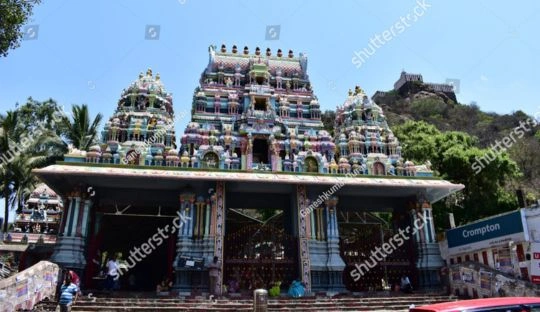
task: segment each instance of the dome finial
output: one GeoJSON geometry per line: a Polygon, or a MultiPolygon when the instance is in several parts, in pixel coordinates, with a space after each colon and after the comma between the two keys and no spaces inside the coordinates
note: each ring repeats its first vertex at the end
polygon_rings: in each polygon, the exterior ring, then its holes
{"type": "Polygon", "coordinates": [[[147,73],[146,72],[147,76],[152,77],[152,69],[150,68],[148,68],[147,73]]]}

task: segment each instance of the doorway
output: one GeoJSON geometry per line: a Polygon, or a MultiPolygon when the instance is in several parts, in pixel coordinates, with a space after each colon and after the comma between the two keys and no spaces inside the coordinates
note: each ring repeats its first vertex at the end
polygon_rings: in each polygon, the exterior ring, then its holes
{"type": "Polygon", "coordinates": [[[291,282],[298,277],[297,238],[288,232],[283,210],[277,209],[263,208],[259,209],[227,209],[226,226],[227,232],[225,237],[224,254],[224,270],[223,283],[229,287],[229,291],[234,292],[251,293],[254,289],[261,288],[269,289],[274,286],[276,282],[280,282],[282,292],[286,291],[291,282]]]}
{"type": "Polygon", "coordinates": [[[257,138],[253,140],[253,164],[268,164],[269,162],[269,152],[268,141],[265,139],[257,138]]]}
{"type": "MultiPolygon", "coordinates": [[[[123,215],[104,215],[102,223],[102,241],[99,249],[107,253],[107,258],[114,254],[119,255],[118,261],[120,265],[124,264],[128,267],[120,275],[120,290],[143,291],[155,291],[157,284],[167,277],[172,278],[172,263],[175,251],[176,235],[169,235],[164,239],[158,239],[164,237],[158,235],[158,229],[163,229],[172,224],[172,218],[123,215]]],[[[104,259],[102,264],[106,265],[108,259],[104,259]]]]}

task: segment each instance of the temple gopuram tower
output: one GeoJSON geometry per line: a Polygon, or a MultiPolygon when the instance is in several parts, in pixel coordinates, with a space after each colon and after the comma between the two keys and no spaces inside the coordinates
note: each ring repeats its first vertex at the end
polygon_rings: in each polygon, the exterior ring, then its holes
{"type": "Polygon", "coordinates": [[[172,99],[172,95],[166,91],[158,73],[153,77],[152,70],[148,69],[146,74],[140,73],[138,78],[128,88],[123,90],[116,109],[114,113],[106,123],[101,136],[102,144],[90,147],[89,161],[120,164],[149,165],[159,165],[171,162],[178,164],[179,159],[177,153],[174,126],[174,115],[172,99]],[[169,155],[176,156],[171,158],[169,155]]]}
{"type": "Polygon", "coordinates": [[[209,47],[210,60],[206,69],[201,76],[200,83],[194,94],[192,107],[193,115],[181,139],[181,155],[186,161],[181,165],[197,168],[212,168],[257,171],[272,171],[327,173],[329,160],[333,158],[335,147],[327,131],[323,129],[320,107],[317,98],[314,94],[307,73],[307,58],[303,53],[296,57],[291,50],[285,57],[280,49],[274,57],[268,48],[264,54],[257,46],[253,55],[246,46],[241,53],[235,45],[230,52],[223,44],[219,51],[213,46],[209,47]]]}

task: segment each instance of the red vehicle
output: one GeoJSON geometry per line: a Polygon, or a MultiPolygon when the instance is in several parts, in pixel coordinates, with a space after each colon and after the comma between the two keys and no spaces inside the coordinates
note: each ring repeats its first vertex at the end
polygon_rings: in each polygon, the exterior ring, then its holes
{"type": "Polygon", "coordinates": [[[411,308],[409,312],[540,312],[540,298],[534,297],[503,297],[499,298],[491,298],[466,300],[429,305],[416,308],[411,308]]]}

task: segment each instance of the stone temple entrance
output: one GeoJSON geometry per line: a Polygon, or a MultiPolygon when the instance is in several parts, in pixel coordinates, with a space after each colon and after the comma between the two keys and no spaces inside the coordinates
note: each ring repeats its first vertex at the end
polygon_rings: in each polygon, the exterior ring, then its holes
{"type": "Polygon", "coordinates": [[[230,292],[250,292],[258,288],[271,288],[276,281],[280,281],[284,290],[298,275],[297,238],[289,234],[285,227],[283,211],[272,209],[229,209],[227,213],[224,262],[224,283],[228,288],[230,292]]]}

